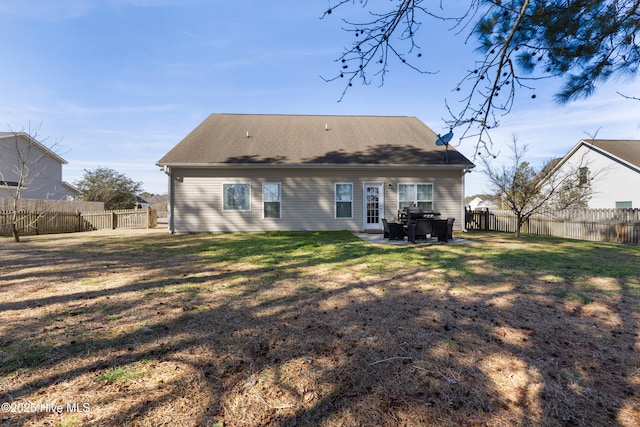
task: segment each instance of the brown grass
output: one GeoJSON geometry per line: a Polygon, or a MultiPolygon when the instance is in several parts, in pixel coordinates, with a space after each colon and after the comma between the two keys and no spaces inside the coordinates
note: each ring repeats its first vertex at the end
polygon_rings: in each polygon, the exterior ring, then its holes
{"type": "Polygon", "coordinates": [[[454,426],[636,426],[640,419],[640,367],[639,344],[640,250],[634,247],[536,239],[517,241],[499,234],[472,234],[470,244],[380,247],[367,244],[346,233],[310,235],[168,235],[165,231],[147,230],[30,237],[20,244],[0,240],[0,402],[10,403],[10,411],[0,412],[0,424],[11,426],[418,426],[423,425],[454,426]]]}

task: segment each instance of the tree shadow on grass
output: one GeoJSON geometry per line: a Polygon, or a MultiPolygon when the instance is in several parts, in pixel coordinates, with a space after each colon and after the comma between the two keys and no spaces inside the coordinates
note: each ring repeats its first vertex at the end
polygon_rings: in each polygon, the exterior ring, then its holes
{"type": "MultiPolygon", "coordinates": [[[[637,338],[637,294],[628,291],[638,284],[633,268],[620,267],[621,276],[612,277],[585,262],[596,251],[559,240],[546,249],[542,243],[524,258],[525,249],[502,243],[489,254],[482,246],[374,247],[343,233],[275,233],[265,235],[195,236],[163,236],[150,245],[147,240],[93,242],[94,265],[126,262],[131,274],[94,290],[63,292],[43,297],[35,295],[1,303],[3,317],[12,312],[20,317],[7,317],[1,374],[3,401],[46,400],[91,402],[91,412],[62,414],[102,425],[211,425],[219,421],[229,425],[555,425],[630,425],[637,414],[639,358],[632,344],[637,338]],[[565,259],[546,269],[530,258],[562,255],[565,259]],[[112,382],[104,381],[105,374],[120,368],[126,375],[112,382]],[[584,281],[617,289],[586,288],[584,281]],[[577,286],[586,300],[571,297],[577,286]],[[48,309],[49,317],[37,317],[38,309],[48,309]],[[37,357],[29,357],[29,347],[39,348],[37,357]],[[568,267],[583,264],[582,273],[568,267]],[[169,263],[178,256],[182,263],[169,263]]],[[[8,425],[45,424],[56,414],[41,412],[5,414],[8,425]]],[[[74,269],[73,252],[54,251],[68,269],[74,269]]],[[[16,264],[12,287],[27,276],[16,264]]],[[[90,278],[90,270],[79,266],[75,280],[90,278]]],[[[617,253],[632,260],[637,250],[617,253]]],[[[48,280],[46,270],[37,279],[48,280]]]]}

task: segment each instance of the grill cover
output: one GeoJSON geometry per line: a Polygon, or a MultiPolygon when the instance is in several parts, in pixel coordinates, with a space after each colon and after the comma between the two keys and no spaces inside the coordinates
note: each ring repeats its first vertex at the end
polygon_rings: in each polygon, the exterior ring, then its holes
{"type": "Polygon", "coordinates": [[[423,218],[423,213],[421,208],[419,207],[405,207],[404,209],[404,213],[407,217],[409,219],[416,219],[423,218]]]}

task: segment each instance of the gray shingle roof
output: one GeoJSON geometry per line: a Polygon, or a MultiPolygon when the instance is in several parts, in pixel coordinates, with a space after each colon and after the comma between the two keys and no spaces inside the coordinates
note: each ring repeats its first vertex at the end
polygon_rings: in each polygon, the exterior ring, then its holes
{"type": "Polygon", "coordinates": [[[456,165],[462,167],[470,167],[474,164],[450,145],[445,158],[445,147],[435,145],[437,134],[415,117],[379,116],[267,115],[212,114],[163,157],[158,162],[159,166],[235,164],[279,164],[392,165],[456,165]]]}
{"type": "Polygon", "coordinates": [[[598,139],[596,140],[583,140],[584,143],[589,144],[614,156],[640,169],[640,140],[603,140],[598,139]]]}

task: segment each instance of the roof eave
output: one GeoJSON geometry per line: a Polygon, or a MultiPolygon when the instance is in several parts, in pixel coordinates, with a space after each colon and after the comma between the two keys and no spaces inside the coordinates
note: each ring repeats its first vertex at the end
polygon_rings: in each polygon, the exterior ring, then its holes
{"type": "Polygon", "coordinates": [[[338,164],[316,163],[221,163],[183,163],[159,162],[155,164],[162,168],[166,167],[173,168],[213,169],[246,168],[254,168],[258,169],[267,168],[313,168],[317,169],[340,168],[348,169],[367,168],[385,168],[389,169],[404,168],[430,168],[461,169],[474,168],[475,164],[471,163],[459,164],[338,164]]]}
{"type": "Polygon", "coordinates": [[[592,150],[605,156],[616,162],[617,162],[635,171],[639,171],[640,170],[639,166],[628,160],[618,155],[613,153],[609,150],[594,143],[594,140],[580,140],[592,150]]]}
{"type": "Polygon", "coordinates": [[[595,147],[587,140],[581,138],[572,148],[568,153],[564,155],[561,159],[545,176],[542,180],[543,182],[545,181],[559,171],[562,166],[583,146],[588,146],[589,149],[593,149],[595,147]]]}
{"type": "Polygon", "coordinates": [[[0,135],[0,139],[22,137],[28,140],[30,144],[34,145],[38,148],[45,154],[57,161],[61,164],[69,164],[66,160],[60,156],[51,149],[40,142],[26,132],[11,132],[3,135],[0,135]]]}
{"type": "Polygon", "coordinates": [[[81,193],[81,191],[73,185],[69,183],[66,181],[62,181],[62,185],[68,189],[79,194],[81,193]]]}

